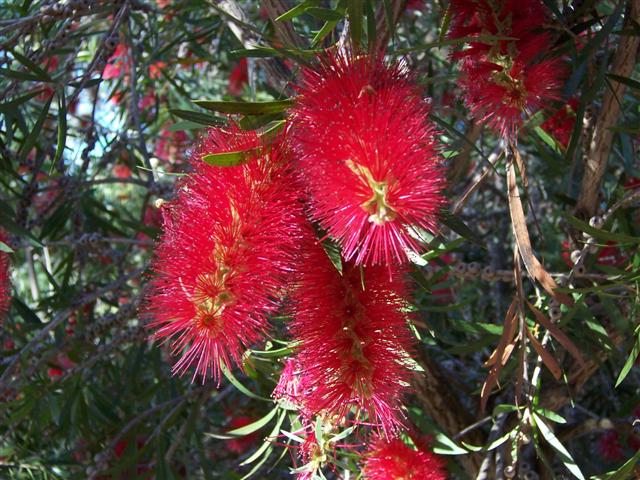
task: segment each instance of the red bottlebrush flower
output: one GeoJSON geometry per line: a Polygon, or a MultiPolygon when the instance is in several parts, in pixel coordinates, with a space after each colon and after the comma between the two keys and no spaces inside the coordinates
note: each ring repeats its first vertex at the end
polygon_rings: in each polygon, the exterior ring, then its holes
{"type": "MultiPolygon", "coordinates": [[[[452,288],[446,287],[447,288],[435,289],[431,292],[432,299],[436,302],[443,304],[451,303],[454,299],[454,292],[452,288]]],[[[440,260],[447,265],[451,265],[454,261],[453,257],[450,253],[446,253],[440,256],[440,260]]],[[[441,282],[446,281],[449,277],[448,273],[445,273],[442,277],[441,282]]],[[[435,267],[436,269],[439,267],[435,267]]]]}
{"type": "Polygon", "coordinates": [[[58,380],[64,373],[62,369],[58,368],[49,368],[48,370],[48,374],[49,378],[53,381],[58,380]]]}
{"type": "Polygon", "coordinates": [[[127,74],[129,67],[127,58],[128,56],[128,52],[127,47],[123,44],[118,44],[115,49],[114,53],[110,57],[107,64],[104,69],[103,74],[103,80],[118,78],[123,74],[127,74]]]}
{"type": "Polygon", "coordinates": [[[160,61],[159,61],[149,66],[149,75],[151,79],[159,79],[162,73],[162,69],[167,67],[167,66],[166,62],[160,61]]]}
{"type": "Polygon", "coordinates": [[[227,130],[211,129],[192,159],[193,173],[182,180],[176,200],[163,209],[164,230],[154,267],[157,274],[149,300],[148,313],[157,338],[169,339],[174,355],[183,355],[173,368],[174,373],[182,374],[191,366],[195,367],[194,375],[220,377],[221,366],[241,365],[244,349],[262,337],[267,327],[267,316],[278,308],[277,298],[283,293],[295,254],[301,214],[298,199],[298,191],[283,143],[278,140],[269,147],[262,147],[256,132],[243,132],[237,126],[227,130]],[[201,161],[204,154],[247,150],[246,164],[232,167],[212,167],[201,161]]]}
{"type": "Polygon", "coordinates": [[[444,461],[438,456],[427,450],[414,450],[399,439],[387,440],[381,438],[374,442],[369,448],[366,454],[363,468],[364,478],[368,480],[446,480],[447,476],[444,461]]]}
{"type": "Polygon", "coordinates": [[[640,178],[635,177],[630,177],[625,183],[624,185],[624,189],[629,190],[633,189],[640,188],[640,178]]]}
{"type": "Polygon", "coordinates": [[[183,131],[174,132],[166,128],[163,128],[156,144],[155,152],[155,156],[163,162],[175,163],[185,155],[186,146],[188,138],[186,133],[183,131]]]}
{"type": "Polygon", "coordinates": [[[228,82],[228,93],[234,96],[237,96],[241,95],[245,85],[248,83],[248,68],[247,61],[244,57],[235,65],[230,74],[228,82]]]}
{"type": "Polygon", "coordinates": [[[278,383],[274,389],[273,396],[276,400],[282,400],[298,407],[303,408],[301,404],[303,388],[302,383],[302,374],[299,363],[295,358],[288,358],[280,375],[278,383]]]}
{"type": "Polygon", "coordinates": [[[604,460],[608,462],[617,462],[624,459],[623,447],[620,441],[618,432],[612,430],[601,435],[597,445],[599,453],[604,460]]]}
{"type": "Polygon", "coordinates": [[[412,347],[412,338],[403,312],[405,288],[402,269],[398,267],[392,271],[382,265],[360,268],[352,263],[344,262],[341,276],[323,249],[311,237],[304,242],[297,288],[292,295],[294,313],[291,328],[294,337],[299,343],[297,357],[302,375],[304,409],[311,414],[322,414],[338,423],[354,412],[355,421],[361,421],[363,413],[367,415],[366,421],[388,433],[395,431],[401,424],[401,402],[411,374],[407,360],[412,347]]]}
{"type": "Polygon", "coordinates": [[[627,444],[630,449],[634,452],[640,450],[640,437],[634,434],[630,434],[627,438],[627,444]]]}
{"type": "Polygon", "coordinates": [[[501,40],[491,43],[479,41],[471,41],[468,48],[454,54],[453,58],[463,59],[461,67],[463,76],[460,81],[468,108],[478,121],[485,122],[495,131],[506,137],[514,138],[522,121],[523,114],[530,114],[545,106],[549,100],[557,100],[560,80],[564,73],[560,58],[545,58],[553,38],[541,30],[546,18],[546,10],[541,0],[500,0],[496,2],[487,0],[452,0],[450,4],[452,15],[450,39],[488,35],[515,38],[515,40],[501,40]]]}
{"type": "Polygon", "coordinates": [[[130,168],[127,165],[118,163],[119,164],[114,165],[112,170],[115,177],[121,179],[123,179],[130,178],[132,173],[130,168]]]}
{"type": "MultiPolygon", "coordinates": [[[[240,454],[244,452],[254,444],[259,437],[259,432],[254,432],[245,436],[232,439],[226,441],[226,446],[232,453],[240,454]]],[[[227,430],[234,430],[249,425],[256,420],[246,416],[238,416],[232,418],[229,422],[227,430]]]]}
{"type": "Polygon", "coordinates": [[[444,201],[442,194],[444,183],[442,164],[436,152],[435,130],[427,121],[429,106],[398,64],[386,65],[382,59],[349,54],[326,59],[315,69],[307,69],[293,113],[292,141],[299,159],[302,174],[310,195],[310,213],[328,233],[340,243],[345,259],[368,265],[407,262],[407,251],[415,251],[419,246],[409,231],[416,228],[432,231],[436,230],[436,216],[444,201]]]}
{"type": "Polygon", "coordinates": [[[578,100],[574,98],[569,100],[567,103],[550,116],[541,124],[541,128],[548,133],[560,143],[565,149],[569,145],[570,139],[575,123],[577,109],[579,104],[578,100]]]}
{"type": "Polygon", "coordinates": [[[407,11],[414,11],[426,9],[425,0],[408,0],[405,7],[407,11]]]}
{"type": "Polygon", "coordinates": [[[296,480],[313,480],[316,476],[316,472],[321,469],[326,458],[316,438],[314,431],[310,431],[304,439],[304,442],[300,448],[298,455],[303,464],[304,465],[295,470],[299,471],[296,480]]]}
{"type": "Polygon", "coordinates": [[[624,264],[628,259],[626,255],[621,250],[617,243],[613,241],[607,241],[607,244],[599,252],[597,258],[596,263],[601,265],[616,266],[620,266],[624,264]]]}
{"type": "MultiPolygon", "coordinates": [[[[9,253],[0,250],[0,325],[2,324],[2,320],[9,309],[11,301],[10,268],[10,264],[9,253]]],[[[4,230],[0,229],[0,241],[7,246],[8,238],[4,230]]]]}

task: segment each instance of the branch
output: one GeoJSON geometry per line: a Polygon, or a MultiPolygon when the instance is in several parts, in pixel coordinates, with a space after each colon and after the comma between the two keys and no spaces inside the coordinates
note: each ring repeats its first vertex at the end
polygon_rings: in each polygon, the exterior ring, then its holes
{"type": "MultiPolygon", "coordinates": [[[[431,359],[425,352],[419,352],[418,361],[426,373],[420,375],[416,375],[412,383],[413,388],[423,410],[434,419],[448,436],[453,437],[474,422],[466,407],[462,405],[459,399],[451,387],[450,381],[445,373],[438,364],[431,359]]],[[[476,454],[472,454],[459,457],[460,462],[470,477],[475,478],[483,458],[476,454]]],[[[478,429],[469,430],[465,440],[470,443],[480,445],[485,444],[485,438],[478,429]]]]}
{"type": "MultiPolygon", "coordinates": [[[[605,93],[600,111],[595,124],[594,132],[585,161],[581,188],[576,207],[576,213],[587,218],[592,216],[597,212],[598,195],[611,150],[615,133],[612,129],[617,122],[621,112],[621,104],[627,86],[614,80],[611,86],[605,93]]],[[[614,55],[611,73],[624,77],[630,77],[636,64],[636,56],[640,42],[640,37],[631,34],[621,36],[620,43],[614,55]]],[[[633,25],[640,22],[640,0],[631,0],[629,12],[625,20],[625,27],[633,30],[633,25]]]]}

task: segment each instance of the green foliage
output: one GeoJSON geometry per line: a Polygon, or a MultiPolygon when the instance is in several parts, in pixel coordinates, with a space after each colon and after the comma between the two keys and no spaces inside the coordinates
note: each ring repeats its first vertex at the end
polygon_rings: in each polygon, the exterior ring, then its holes
{"type": "MultiPolygon", "coordinates": [[[[417,432],[432,435],[434,452],[447,456],[451,478],[470,478],[468,459],[501,459],[508,466],[596,479],[632,479],[640,455],[632,451],[640,399],[640,377],[635,366],[639,352],[640,220],[638,208],[638,137],[640,122],[638,68],[631,78],[612,73],[612,51],[623,36],[639,36],[637,24],[625,24],[631,2],[544,2],[552,8],[558,51],[566,57],[569,71],[562,99],[577,98],[576,122],[566,147],[540,125],[561,103],[528,118],[516,146],[527,169],[517,177],[533,251],[573,304],[561,305],[527,275],[516,255],[505,168],[514,152],[486,128],[473,123],[455,85],[459,73],[449,54],[469,40],[447,38],[452,16],[446,2],[429,2],[420,10],[397,9],[399,1],[208,2],[203,0],[64,2],[6,0],[0,12],[0,225],[10,238],[0,242],[0,255],[11,255],[13,303],[0,331],[0,478],[25,479],[138,478],[285,478],[305,468],[284,455],[283,444],[295,451],[303,444],[301,420],[291,405],[271,397],[286,359],[296,351],[286,332],[286,318],[273,317],[274,336],[246,353],[243,372],[226,369],[220,385],[172,376],[168,347],[149,340],[144,295],[162,215],[155,202],[171,200],[176,179],[187,172],[186,159],[206,127],[225,125],[230,117],[266,138],[284,128],[295,91],[291,86],[302,68],[321,52],[350,45],[363,51],[384,47],[391,58],[402,58],[433,104],[430,120],[437,126],[448,166],[450,207],[442,213],[442,229],[411,267],[413,329],[418,339],[416,373],[433,381],[408,399],[408,417],[417,432]],[[602,226],[574,211],[602,96],[618,85],[625,85],[620,119],[608,128],[615,133],[599,199],[602,226]],[[601,457],[602,433],[618,430],[621,458],[601,457]],[[258,433],[260,437],[239,454],[227,442],[258,433]],[[502,342],[499,369],[483,366],[502,342]],[[247,62],[247,82],[236,82],[240,58],[247,62]],[[229,425],[235,417],[250,417],[250,424],[236,428],[229,425]],[[573,249],[585,252],[578,266],[568,260],[573,249]],[[582,34],[588,39],[580,50],[572,40],[582,34]],[[268,5],[284,4],[283,11],[268,12],[268,5]],[[557,365],[561,374],[557,381],[550,372],[557,365]],[[480,413],[481,395],[489,408],[480,413]],[[509,321],[517,328],[508,339],[509,321]]],[[[315,419],[314,432],[326,461],[338,445],[355,443],[352,425],[332,430],[327,420],[315,419]]],[[[358,447],[335,454],[336,471],[359,475],[358,447]]],[[[241,164],[248,152],[229,152],[204,158],[214,168],[241,164]]],[[[322,243],[337,269],[342,269],[338,247],[327,238],[322,243]]],[[[505,38],[486,35],[479,40],[489,44],[505,38]]],[[[338,478],[326,467],[325,478],[338,478]]]]}

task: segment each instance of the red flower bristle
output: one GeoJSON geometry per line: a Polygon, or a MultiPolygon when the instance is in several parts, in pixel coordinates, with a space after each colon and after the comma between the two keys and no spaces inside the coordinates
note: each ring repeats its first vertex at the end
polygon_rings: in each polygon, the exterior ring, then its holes
{"type": "Polygon", "coordinates": [[[246,58],[243,58],[234,66],[229,76],[228,85],[228,93],[234,96],[238,96],[241,95],[245,85],[248,83],[248,63],[246,58]]]}
{"type": "Polygon", "coordinates": [[[450,7],[452,18],[449,37],[452,39],[483,36],[510,37],[503,40],[481,40],[468,42],[469,47],[453,54],[453,59],[461,59],[462,76],[459,83],[464,92],[465,102],[477,121],[487,123],[490,128],[507,138],[514,139],[525,114],[531,114],[547,105],[548,101],[559,100],[559,90],[565,69],[560,58],[549,58],[549,51],[552,40],[551,35],[542,29],[546,18],[546,8],[540,0],[503,0],[496,2],[485,0],[451,0],[450,7]]]}
{"type": "Polygon", "coordinates": [[[428,450],[422,449],[414,450],[399,439],[388,440],[383,438],[379,438],[371,443],[366,453],[363,467],[364,479],[372,480],[446,480],[447,476],[444,462],[440,457],[428,450]]]}
{"type": "Polygon", "coordinates": [[[385,266],[359,267],[350,262],[344,262],[342,276],[336,269],[322,247],[312,238],[305,240],[297,288],[292,295],[294,312],[291,329],[295,340],[299,342],[296,359],[299,363],[302,374],[302,401],[309,414],[320,414],[337,424],[343,421],[363,422],[366,413],[366,422],[392,435],[402,423],[402,397],[407,388],[411,373],[408,364],[408,356],[412,348],[412,339],[403,310],[405,287],[402,268],[396,266],[392,272],[385,266]]]}
{"type": "Polygon", "coordinates": [[[221,366],[240,365],[244,350],[262,337],[267,327],[267,316],[278,308],[278,299],[285,291],[287,275],[293,264],[301,215],[296,185],[287,161],[288,155],[282,142],[277,140],[269,147],[262,147],[255,132],[242,132],[235,126],[227,130],[211,129],[191,160],[194,172],[182,181],[175,201],[163,209],[164,231],[154,265],[156,273],[148,309],[156,337],[169,339],[174,354],[182,356],[174,367],[174,373],[183,374],[190,366],[195,366],[194,379],[197,374],[219,378],[221,366]],[[249,150],[246,164],[230,167],[211,167],[201,160],[205,154],[249,150]]]}
{"type": "Polygon", "coordinates": [[[568,147],[574,127],[576,118],[576,112],[578,109],[579,104],[578,99],[574,98],[569,100],[566,104],[562,106],[558,109],[543,122],[540,127],[558,141],[564,148],[568,147]]]}
{"type": "Polygon", "coordinates": [[[443,204],[444,173],[437,152],[436,132],[427,119],[429,104],[420,94],[416,86],[398,64],[386,65],[381,57],[356,56],[351,53],[326,58],[315,68],[306,68],[293,111],[292,139],[303,181],[308,189],[311,216],[341,245],[344,258],[366,265],[401,263],[407,261],[407,251],[416,251],[419,245],[409,230],[417,228],[433,232],[436,228],[436,217],[443,204]]]}

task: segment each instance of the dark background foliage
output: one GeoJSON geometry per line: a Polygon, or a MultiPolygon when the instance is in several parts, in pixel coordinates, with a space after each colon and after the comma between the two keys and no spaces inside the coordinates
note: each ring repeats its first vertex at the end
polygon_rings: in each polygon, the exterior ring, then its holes
{"type": "MultiPolygon", "coordinates": [[[[488,469],[477,478],[553,478],[586,477],[620,469],[612,478],[632,478],[639,441],[632,424],[639,414],[640,378],[634,363],[640,348],[638,324],[640,243],[638,137],[640,84],[636,73],[639,1],[545,1],[552,13],[548,27],[557,31],[553,54],[566,56],[569,68],[562,101],[526,119],[517,148],[527,172],[518,185],[526,214],[524,221],[510,211],[507,173],[514,155],[497,136],[471,120],[456,88],[457,66],[448,55],[457,42],[447,40],[447,2],[304,1],[82,0],[57,1],[3,0],[0,8],[0,225],[9,235],[13,300],[0,332],[0,478],[240,478],[256,466],[259,478],[288,478],[291,461],[283,446],[296,443],[279,430],[293,431],[296,413],[275,408],[270,396],[289,350],[283,318],[273,318],[274,338],[247,353],[246,371],[216,385],[172,377],[168,349],[151,343],[140,316],[154,243],[162,222],[156,202],[171,199],[175,179],[185,171],[185,160],[203,128],[226,122],[225,113],[235,114],[244,128],[260,128],[284,118],[282,110],[265,113],[260,105],[233,103],[281,100],[293,95],[290,83],[319,50],[346,41],[367,48],[385,46],[389,55],[407,62],[433,103],[432,120],[439,126],[448,166],[450,204],[441,231],[412,273],[415,283],[416,334],[421,341],[418,372],[407,406],[417,428],[433,437],[437,453],[447,454],[452,478],[474,478],[482,463],[488,469]],[[574,301],[573,306],[560,306],[529,276],[514,249],[513,227],[528,229],[535,255],[574,301]],[[540,125],[570,98],[577,99],[575,126],[565,149],[540,125]],[[482,366],[505,336],[503,327],[514,297],[518,305],[517,332],[510,357],[500,372],[482,366]],[[233,440],[217,439],[218,434],[265,417],[257,436],[278,435],[274,444],[260,442],[256,435],[233,440]],[[584,173],[589,161],[598,165],[595,176],[584,173]],[[585,361],[580,364],[570,350],[574,343],[585,361]],[[620,76],[623,61],[631,62],[630,74],[620,76]],[[496,382],[482,394],[482,385],[492,376],[496,382]],[[193,104],[199,98],[229,103],[193,104]]],[[[352,450],[342,454],[339,470],[358,478],[357,454],[352,450]]]]}

